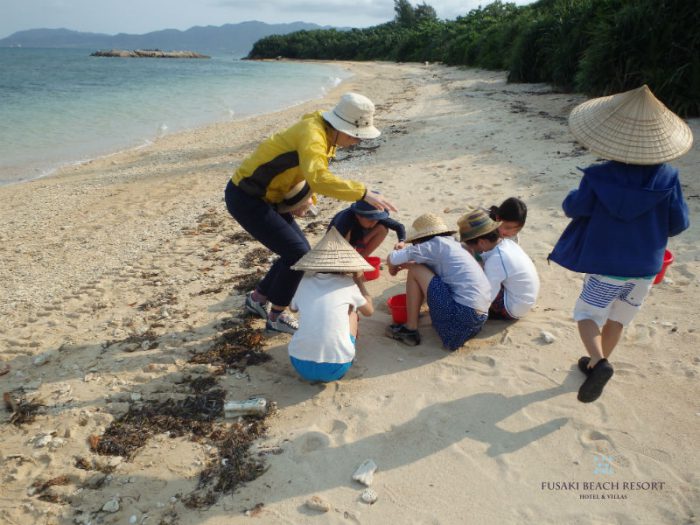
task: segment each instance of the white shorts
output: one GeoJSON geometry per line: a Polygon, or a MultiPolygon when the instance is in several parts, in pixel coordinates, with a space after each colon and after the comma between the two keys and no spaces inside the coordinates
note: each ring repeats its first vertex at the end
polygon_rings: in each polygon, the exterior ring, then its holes
{"type": "Polygon", "coordinates": [[[595,274],[585,274],[583,288],[574,308],[574,320],[579,321],[589,319],[594,321],[601,328],[607,320],[616,321],[625,326],[629,324],[641,307],[652,286],[653,277],[637,278],[631,278],[623,280],[595,274]]]}

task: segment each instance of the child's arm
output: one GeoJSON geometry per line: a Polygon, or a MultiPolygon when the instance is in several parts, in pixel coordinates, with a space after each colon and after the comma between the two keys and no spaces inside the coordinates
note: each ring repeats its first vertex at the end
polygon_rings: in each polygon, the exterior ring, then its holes
{"type": "Polygon", "coordinates": [[[385,218],[379,222],[389,229],[395,232],[398,238],[397,245],[401,245],[402,248],[405,245],[406,233],[404,225],[397,221],[391,218],[385,218]]]}
{"type": "Polygon", "coordinates": [[[365,299],[366,303],[358,308],[358,311],[367,317],[372,315],[374,311],[373,305],[372,298],[367,290],[365,286],[363,272],[359,272],[352,275],[355,283],[358,287],[362,295],[365,299]]]}

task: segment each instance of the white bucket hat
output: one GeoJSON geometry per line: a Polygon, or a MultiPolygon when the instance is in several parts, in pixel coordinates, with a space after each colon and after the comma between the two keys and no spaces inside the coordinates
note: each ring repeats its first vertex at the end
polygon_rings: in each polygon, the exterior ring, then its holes
{"type": "Polygon", "coordinates": [[[373,124],[373,119],[375,108],[373,103],[366,97],[362,95],[354,93],[346,93],[341,98],[333,110],[324,112],[322,117],[337,130],[354,137],[361,139],[372,139],[378,137],[381,133],[373,124]]]}
{"type": "Polygon", "coordinates": [[[680,157],[691,148],[693,141],[692,132],[687,124],[656,98],[646,84],[638,88],[615,95],[592,99],[574,108],[569,117],[569,125],[572,133],[580,143],[592,152],[606,159],[630,164],[645,165],[659,164],[680,157]]]}
{"type": "Polygon", "coordinates": [[[437,235],[445,233],[455,233],[457,230],[449,228],[441,218],[434,214],[428,213],[418,217],[412,224],[412,229],[406,239],[407,243],[412,241],[433,235],[437,235]]]}
{"type": "Polygon", "coordinates": [[[335,227],[331,227],[326,234],[313,249],[308,252],[291,267],[293,270],[318,272],[339,273],[375,270],[344,238],[335,227]]]}

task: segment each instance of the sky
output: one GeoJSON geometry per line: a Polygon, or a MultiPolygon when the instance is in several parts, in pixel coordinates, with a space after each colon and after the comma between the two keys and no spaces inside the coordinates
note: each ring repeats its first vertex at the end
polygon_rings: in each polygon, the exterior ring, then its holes
{"type": "MultiPolygon", "coordinates": [[[[123,33],[140,34],[163,29],[187,29],[193,26],[215,26],[252,20],[257,20],[269,23],[281,23],[299,21],[341,27],[366,27],[383,23],[394,18],[394,0],[139,0],[0,0],[0,39],[18,31],[39,28],[64,28],[79,31],[112,34],[123,33]]],[[[492,0],[426,0],[427,4],[434,7],[439,17],[445,19],[452,19],[482,5],[488,4],[492,0]]],[[[519,5],[530,3],[534,0],[510,0],[519,5]]],[[[423,0],[410,0],[414,6],[423,0]]]]}

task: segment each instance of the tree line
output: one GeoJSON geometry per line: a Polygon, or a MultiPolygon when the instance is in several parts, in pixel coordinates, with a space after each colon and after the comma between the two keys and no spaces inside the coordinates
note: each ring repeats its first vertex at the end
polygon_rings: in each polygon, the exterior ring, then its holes
{"type": "Polygon", "coordinates": [[[395,17],[391,22],[363,29],[303,31],[266,37],[256,42],[247,58],[254,59],[283,57],[299,59],[348,60],[377,60],[422,62],[426,61],[507,71],[510,82],[548,82],[563,91],[578,91],[594,97],[632,89],[646,83],[663,102],[680,115],[688,117],[700,115],[700,11],[695,0],[542,0],[523,6],[497,1],[470,11],[454,20],[439,20],[433,7],[424,2],[414,6],[407,0],[394,0],[395,17]]]}

